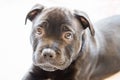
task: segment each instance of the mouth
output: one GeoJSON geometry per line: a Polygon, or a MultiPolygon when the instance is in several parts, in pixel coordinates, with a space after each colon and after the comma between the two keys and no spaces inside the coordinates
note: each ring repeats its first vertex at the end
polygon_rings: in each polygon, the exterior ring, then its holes
{"type": "Polygon", "coordinates": [[[43,63],[39,63],[35,64],[34,62],[34,66],[35,65],[46,71],[52,72],[58,70],[63,70],[67,68],[71,63],[71,61],[70,60],[66,60],[63,64],[59,65],[52,64],[48,62],[43,63]]]}
{"type": "Polygon", "coordinates": [[[46,71],[50,71],[50,72],[58,70],[59,69],[55,66],[49,63],[45,63],[43,64],[39,64],[39,67],[44,70],[46,71]]]}

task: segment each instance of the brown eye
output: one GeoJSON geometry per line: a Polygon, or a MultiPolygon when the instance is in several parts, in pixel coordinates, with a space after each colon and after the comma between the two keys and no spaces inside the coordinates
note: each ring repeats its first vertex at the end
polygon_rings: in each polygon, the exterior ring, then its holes
{"type": "Polygon", "coordinates": [[[40,27],[36,29],[36,36],[41,36],[43,33],[44,32],[42,28],[40,27]]]}
{"type": "Polygon", "coordinates": [[[42,34],[42,32],[41,28],[37,28],[37,34],[40,34],[38,35],[42,34]]]}
{"type": "Polygon", "coordinates": [[[65,33],[64,37],[67,39],[72,39],[73,38],[73,34],[70,32],[66,32],[68,33],[65,33]]]}

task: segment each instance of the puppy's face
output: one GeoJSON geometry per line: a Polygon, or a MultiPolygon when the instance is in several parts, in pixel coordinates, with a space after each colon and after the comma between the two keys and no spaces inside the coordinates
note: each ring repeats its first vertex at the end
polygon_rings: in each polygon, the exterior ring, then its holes
{"type": "MultiPolygon", "coordinates": [[[[31,12],[32,18],[34,13],[34,18],[29,19],[33,22],[33,24],[31,36],[31,43],[33,47],[33,61],[34,65],[38,66],[42,69],[46,71],[64,70],[66,68],[72,63],[72,61],[76,59],[79,54],[80,48],[81,50],[82,40],[82,36],[84,29],[83,25],[81,24],[80,23],[80,22],[73,13],[66,9],[62,8],[46,8],[48,9],[43,9],[39,12],[41,13],[31,12]]],[[[30,16],[30,13],[29,14],[30,16]]]]}

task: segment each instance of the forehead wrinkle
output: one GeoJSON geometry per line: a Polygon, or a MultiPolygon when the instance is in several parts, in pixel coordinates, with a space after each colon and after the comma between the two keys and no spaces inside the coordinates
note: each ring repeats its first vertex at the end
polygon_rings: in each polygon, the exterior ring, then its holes
{"type": "MultiPolygon", "coordinates": [[[[37,22],[38,23],[42,21],[40,20],[47,20],[50,24],[52,20],[53,22],[54,23],[59,22],[57,24],[71,23],[71,19],[73,18],[71,11],[69,11],[69,10],[65,8],[53,7],[51,8],[47,8],[43,10],[41,14],[37,17],[35,21],[37,21],[35,23],[37,22]]],[[[37,25],[38,24],[36,24],[36,25],[37,25]]],[[[34,24],[34,25],[35,25],[35,24],[34,24]]]]}
{"type": "MultiPolygon", "coordinates": [[[[65,9],[59,8],[55,8],[53,9],[48,11],[46,14],[47,17],[46,18],[49,24],[49,26],[48,31],[50,35],[51,33],[54,34],[59,35],[61,32],[61,26],[62,24],[66,24],[71,23],[71,20],[69,19],[70,15],[69,17],[70,13],[67,9],[65,12],[65,9]]],[[[46,9],[46,11],[47,11],[47,10],[46,9]]]]}
{"type": "Polygon", "coordinates": [[[62,8],[54,8],[50,11],[48,11],[47,16],[47,18],[51,21],[52,18],[54,22],[55,21],[61,21],[62,19],[63,23],[65,21],[69,21],[71,17],[70,15],[70,11],[66,10],[68,9],[62,8]]]}

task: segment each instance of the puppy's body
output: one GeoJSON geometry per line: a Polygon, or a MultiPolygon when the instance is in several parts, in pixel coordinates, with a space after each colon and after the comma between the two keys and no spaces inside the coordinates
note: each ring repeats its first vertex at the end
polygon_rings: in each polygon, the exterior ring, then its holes
{"type": "Polygon", "coordinates": [[[33,47],[33,65],[31,69],[28,73],[23,79],[24,80],[102,80],[107,77],[119,71],[120,69],[120,63],[119,65],[120,57],[120,43],[119,45],[120,37],[120,16],[116,16],[106,19],[103,20],[94,25],[94,28],[92,25],[88,17],[85,13],[76,11],[72,12],[66,9],[62,8],[52,8],[44,9],[44,7],[40,5],[37,5],[29,12],[26,19],[30,19],[33,23],[33,30],[31,36],[31,43],[33,47]]]}
{"type": "Polygon", "coordinates": [[[100,21],[95,24],[96,38],[98,50],[99,50],[97,54],[98,55],[98,59],[96,67],[94,74],[95,77],[96,75],[96,80],[98,76],[101,75],[101,77],[108,77],[110,73],[111,74],[112,74],[120,70],[120,63],[119,65],[120,57],[120,30],[119,32],[120,28],[120,17],[119,15],[117,16],[113,16],[100,21]]]}

